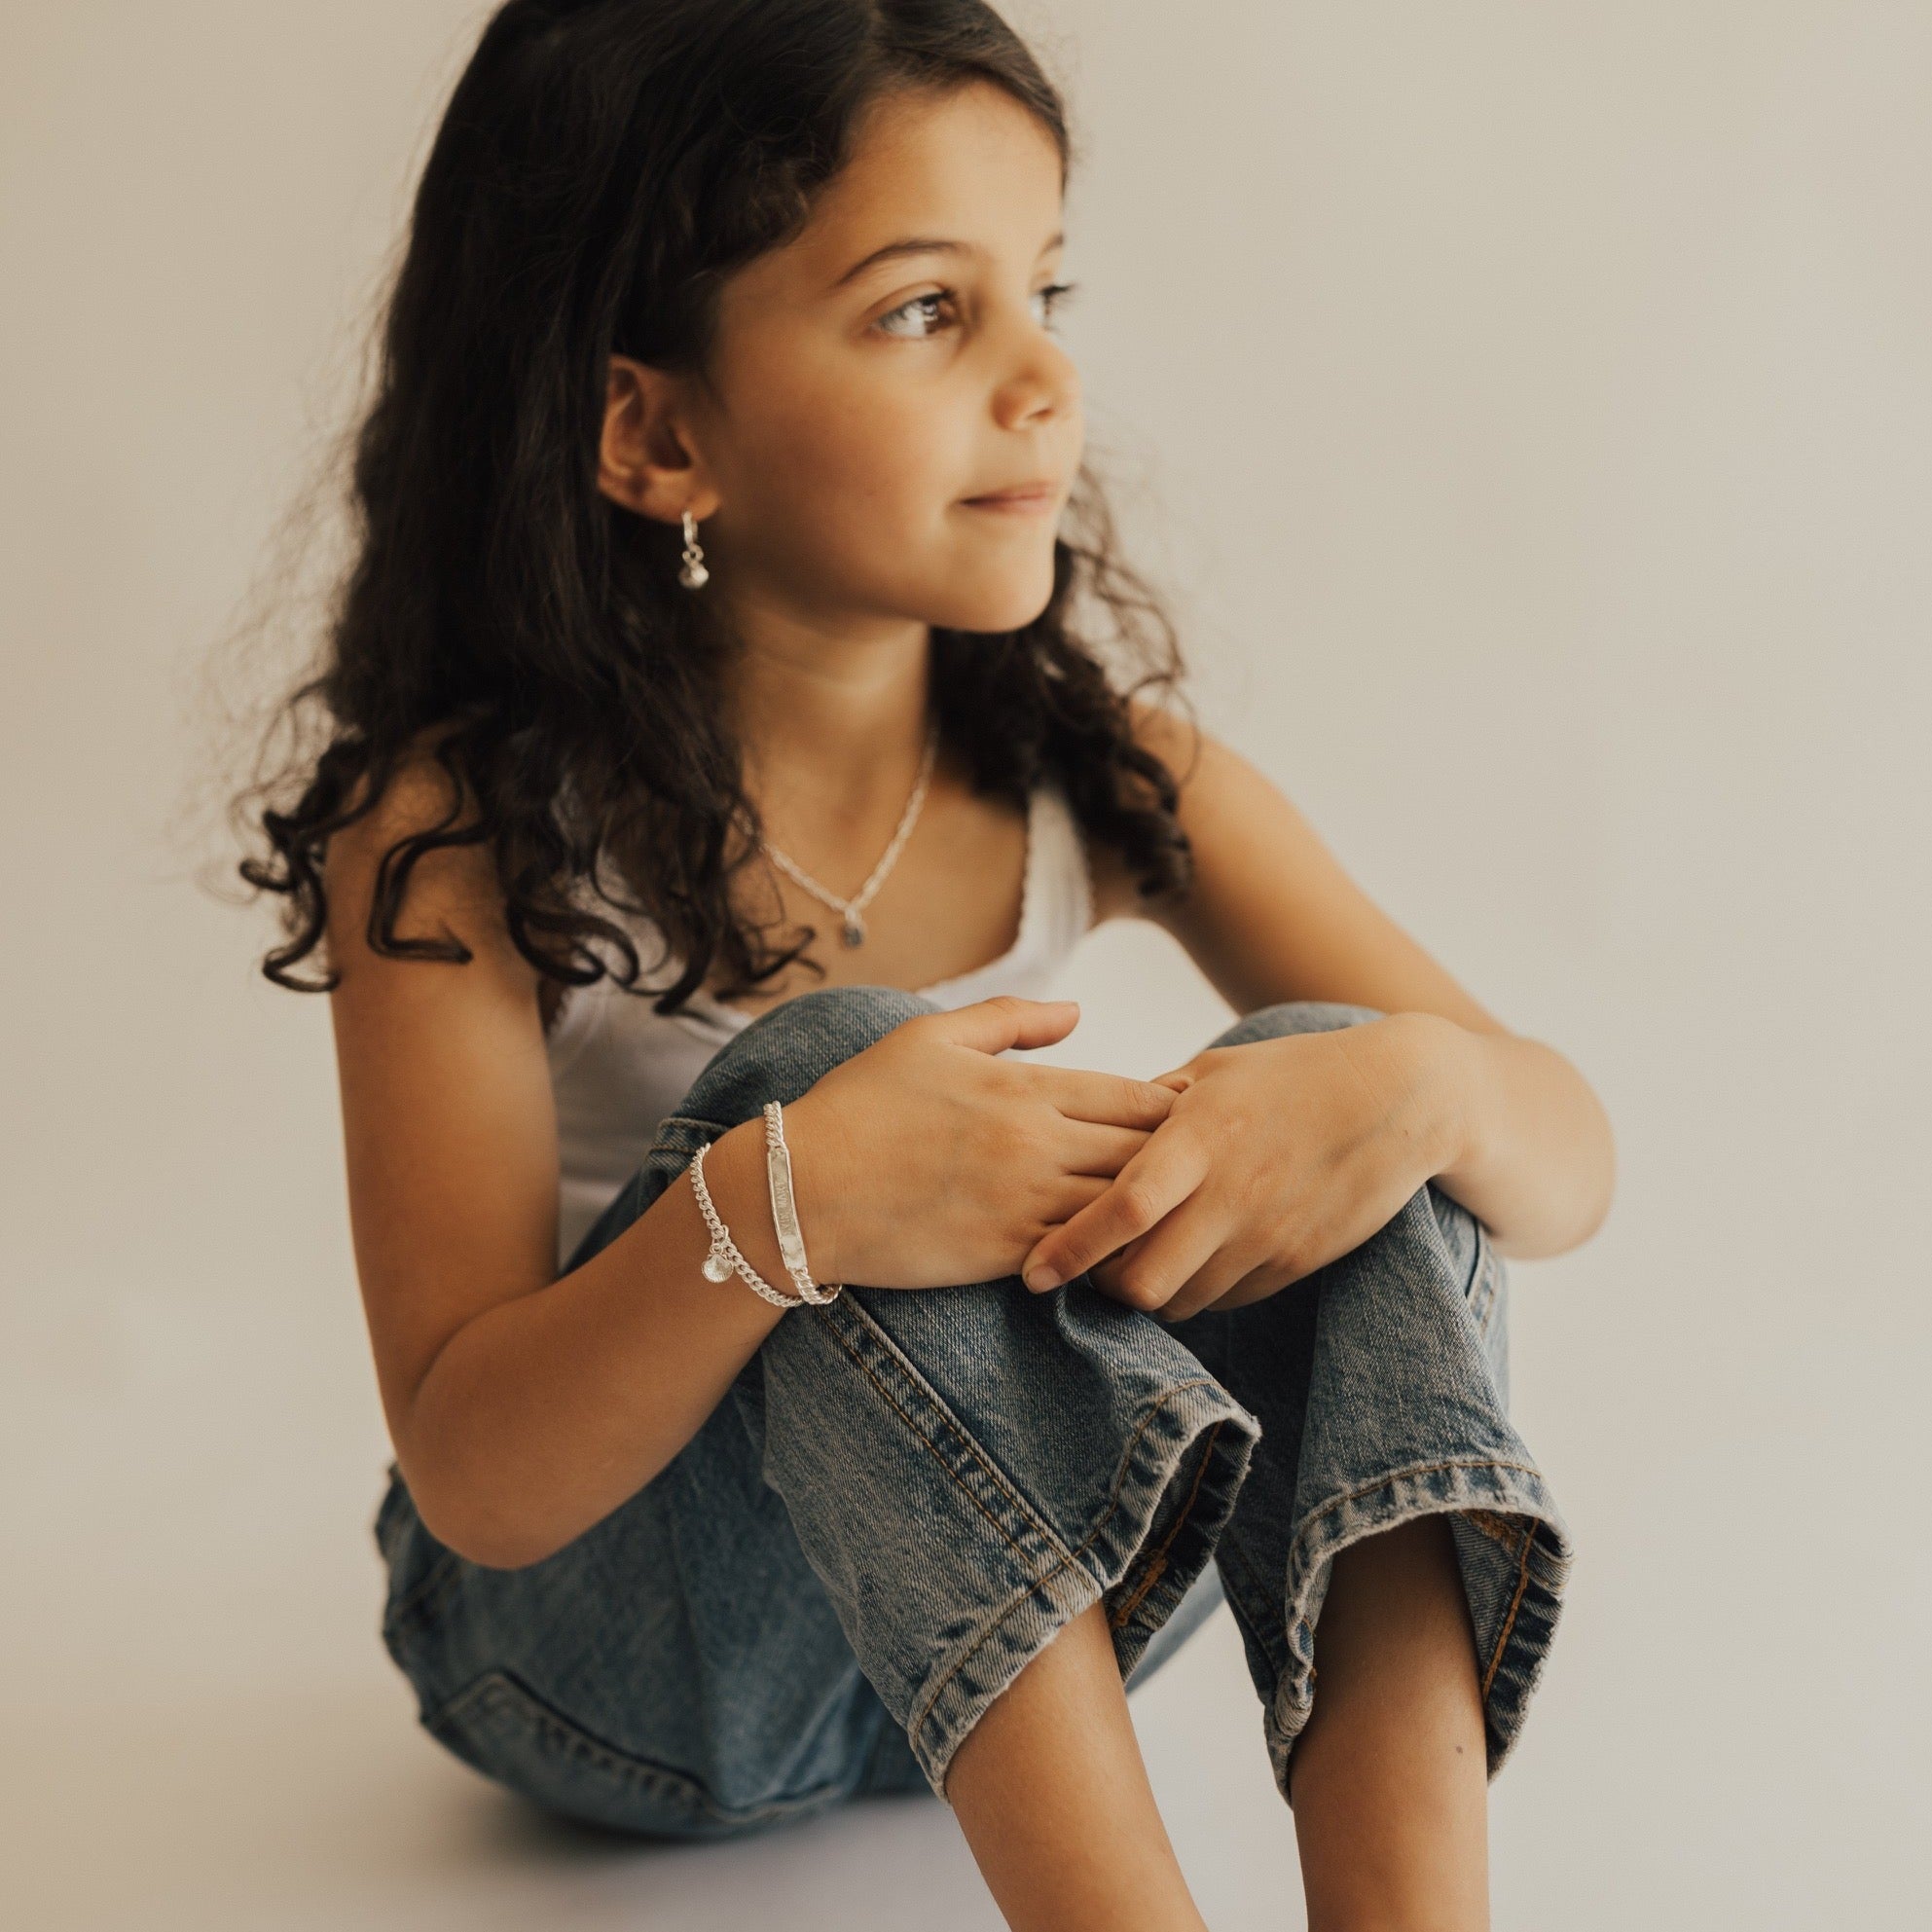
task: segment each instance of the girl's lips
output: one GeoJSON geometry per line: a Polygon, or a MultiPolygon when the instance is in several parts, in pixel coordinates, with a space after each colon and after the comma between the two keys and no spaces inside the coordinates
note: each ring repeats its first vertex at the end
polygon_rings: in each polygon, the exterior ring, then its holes
{"type": "Polygon", "coordinates": [[[1056,503],[1058,489],[1046,488],[964,499],[965,506],[1014,514],[1037,514],[1056,503]]]}

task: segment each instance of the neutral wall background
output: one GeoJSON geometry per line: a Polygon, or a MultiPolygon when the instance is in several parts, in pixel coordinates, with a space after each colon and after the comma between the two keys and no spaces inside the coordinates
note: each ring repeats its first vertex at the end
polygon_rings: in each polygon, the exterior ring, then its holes
{"type": "MultiPolygon", "coordinates": [[[[1515,1413],[1581,1542],[1574,1590],[1522,1743],[1491,1791],[1499,1927],[1901,1926],[1926,1923],[1926,1286],[1928,513],[1932,513],[1932,11],[1872,0],[1634,0],[1627,6],[1042,3],[1015,8],[1068,84],[1090,161],[1070,203],[1081,300],[1066,314],[1140,557],[1175,590],[1205,720],[1273,774],[1379,900],[1512,1025],[1560,1045],[1599,1086],[1620,1131],[1621,1197],[1599,1238],[1570,1257],[1513,1264],[1515,1413]]],[[[434,116],[487,12],[466,0],[5,4],[0,12],[0,549],[5,1149],[0,1168],[0,1714],[1,1905],[35,1927],[628,1926],[900,1924],[909,1887],[933,1929],[998,1924],[949,1816],[879,1806],[753,1844],[640,1854],[542,1832],[426,1738],[375,1635],[381,1578],[368,1527],[386,1452],[349,1261],[328,1010],[254,975],[270,922],[205,888],[230,857],[194,797],[213,744],[205,675],[345,389],[434,116]]],[[[1135,1702],[1178,1844],[1217,1930],[1298,1923],[1291,1820],[1272,1791],[1236,1636],[1224,1612],[1135,1702]]],[[[1058,1057],[1147,1074],[1181,1059],[1228,1016],[1178,951],[1148,928],[1097,934],[1067,980],[1086,1016],[1058,1057]]]]}

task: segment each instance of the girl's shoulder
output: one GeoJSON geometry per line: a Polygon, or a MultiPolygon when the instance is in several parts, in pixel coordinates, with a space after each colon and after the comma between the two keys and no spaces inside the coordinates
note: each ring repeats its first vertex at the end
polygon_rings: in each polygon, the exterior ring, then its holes
{"type": "MultiPolygon", "coordinates": [[[[476,822],[481,808],[466,786],[435,758],[435,746],[443,731],[427,730],[415,739],[371,804],[371,776],[363,773],[351,787],[347,806],[361,814],[327,839],[320,866],[328,909],[323,946],[333,971],[372,955],[367,937],[382,867],[391,853],[427,832],[462,829],[476,822]]],[[[474,953],[488,953],[496,966],[519,981],[537,977],[510,939],[494,852],[488,840],[425,849],[415,860],[390,929],[399,940],[459,943],[474,953]]]]}

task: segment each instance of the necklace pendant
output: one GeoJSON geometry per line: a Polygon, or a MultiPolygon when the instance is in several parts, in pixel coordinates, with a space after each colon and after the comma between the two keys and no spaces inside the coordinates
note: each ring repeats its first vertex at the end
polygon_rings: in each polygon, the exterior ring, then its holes
{"type": "Polygon", "coordinates": [[[861,944],[865,936],[865,928],[862,920],[857,915],[850,912],[845,914],[842,934],[844,944],[850,949],[861,944]]]}

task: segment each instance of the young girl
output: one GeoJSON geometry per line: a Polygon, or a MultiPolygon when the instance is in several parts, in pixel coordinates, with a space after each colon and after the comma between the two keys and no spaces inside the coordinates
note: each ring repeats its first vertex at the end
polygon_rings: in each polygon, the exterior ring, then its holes
{"type": "Polygon", "coordinates": [[[356,1260],[395,1462],[375,1527],[390,1575],[383,1634],[439,1740],[538,1804],[641,1833],[715,1837],[825,1810],[858,1794],[931,1791],[952,1805],[1002,1911],[1015,1927],[1199,1927],[1154,1804],[1124,1697],[1224,1595],[1238,1622],[1317,1926],[1486,1923],[1485,1788],[1516,1738],[1556,1624],[1572,1545],[1549,1488],[1507,1418],[1505,1254],[1554,1255],[1586,1240],[1607,1210],[1613,1143],[1591,1089],[1557,1052],[1510,1033],[1363,896],[1261,773],[1143,694],[1179,674],[1161,607],[1112,553],[1105,504],[1083,470],[1080,380],[1054,329],[1070,141],[1060,100],[1027,51],[983,0],[514,0],[494,16],[450,105],[422,179],[353,475],[361,543],[316,680],[323,748],[292,773],[243,876],[288,898],[272,979],[333,996],[356,1260]],[[1158,920],[1243,1017],[1184,1065],[1148,1081],[1029,1061],[1077,1017],[1038,993],[1091,924],[1158,920]],[[287,970],[321,946],[316,986],[287,970]]]}

